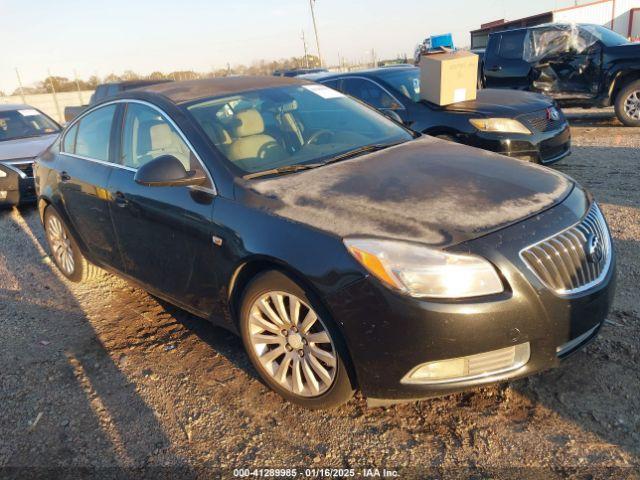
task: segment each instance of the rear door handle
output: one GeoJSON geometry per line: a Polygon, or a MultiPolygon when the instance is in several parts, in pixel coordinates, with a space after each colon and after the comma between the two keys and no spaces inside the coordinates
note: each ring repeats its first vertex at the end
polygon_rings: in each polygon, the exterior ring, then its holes
{"type": "Polygon", "coordinates": [[[127,206],[128,205],[128,201],[125,196],[124,193],[117,191],[114,195],[114,200],[117,206],[121,208],[123,208],[127,206]]]}
{"type": "Polygon", "coordinates": [[[60,174],[60,181],[63,182],[68,182],[71,180],[71,176],[65,171],[62,171],[60,174]]]}

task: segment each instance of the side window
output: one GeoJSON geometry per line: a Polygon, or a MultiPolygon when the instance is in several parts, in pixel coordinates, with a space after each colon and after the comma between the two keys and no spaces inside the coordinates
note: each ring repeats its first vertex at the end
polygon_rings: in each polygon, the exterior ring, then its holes
{"type": "Polygon", "coordinates": [[[72,128],[68,130],[64,137],[63,146],[62,151],[68,153],[75,153],[76,142],[76,138],[78,130],[78,124],[76,123],[72,128]]]}
{"type": "Polygon", "coordinates": [[[202,167],[197,159],[175,129],[159,111],[145,105],[134,103],[128,103],[126,110],[122,135],[122,156],[121,161],[124,166],[136,169],[156,158],[165,155],[171,155],[177,158],[183,165],[187,171],[196,171],[203,174],[202,167]]]}
{"type": "Polygon", "coordinates": [[[118,85],[117,84],[113,84],[108,86],[105,97],[111,97],[118,94],[120,90],[118,85]]]}
{"type": "Polygon", "coordinates": [[[498,54],[501,58],[514,60],[523,58],[524,44],[526,33],[526,29],[521,31],[509,34],[503,34],[501,38],[498,54]]]}
{"type": "Polygon", "coordinates": [[[355,78],[347,78],[343,80],[342,92],[357,98],[376,108],[383,109],[387,109],[392,108],[397,102],[379,86],[373,82],[365,79],[355,78]]]}
{"type": "Polygon", "coordinates": [[[330,88],[336,89],[337,91],[340,79],[330,79],[332,80],[320,81],[321,85],[322,84],[330,88]]]}
{"type": "Polygon", "coordinates": [[[111,131],[116,105],[109,105],[100,108],[88,114],[80,120],[76,137],[75,154],[89,158],[104,161],[109,161],[109,148],[111,131]]]}

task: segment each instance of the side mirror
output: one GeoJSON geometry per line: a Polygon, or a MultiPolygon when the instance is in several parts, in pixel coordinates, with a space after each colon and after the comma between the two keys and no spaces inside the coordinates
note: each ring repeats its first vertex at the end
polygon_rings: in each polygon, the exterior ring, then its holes
{"type": "Polygon", "coordinates": [[[393,110],[389,109],[386,109],[382,110],[382,113],[389,118],[403,125],[403,121],[399,114],[393,110]]]}
{"type": "Polygon", "coordinates": [[[136,183],[146,186],[183,186],[200,185],[206,180],[205,176],[192,171],[188,172],[177,158],[171,155],[163,155],[147,163],[138,169],[135,175],[134,179],[136,183]]]}

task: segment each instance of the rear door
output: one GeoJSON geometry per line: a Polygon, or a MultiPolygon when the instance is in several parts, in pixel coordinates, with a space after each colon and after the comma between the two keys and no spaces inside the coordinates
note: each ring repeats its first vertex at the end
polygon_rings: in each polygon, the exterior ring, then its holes
{"type": "Polygon", "coordinates": [[[110,104],[93,110],[80,118],[65,134],[56,167],[59,177],[59,188],[67,215],[73,227],[93,258],[116,269],[122,269],[121,260],[109,212],[108,180],[115,167],[112,137],[114,133],[117,104],[110,104]]]}
{"type": "Polygon", "coordinates": [[[196,187],[171,186],[167,187],[153,187],[137,184],[134,179],[137,168],[162,155],[172,155],[182,162],[187,170],[206,170],[182,134],[165,113],[150,104],[132,101],[126,103],[122,124],[119,160],[122,167],[113,173],[109,182],[110,210],[123,258],[126,273],[152,290],[169,297],[177,303],[207,315],[211,310],[217,294],[217,278],[215,272],[215,258],[216,248],[213,243],[211,221],[215,196],[212,183],[196,187]]]}
{"type": "Polygon", "coordinates": [[[524,47],[527,36],[527,30],[523,29],[510,32],[496,33],[490,36],[485,55],[484,68],[485,85],[489,88],[505,88],[526,90],[530,88],[531,76],[531,65],[524,58],[524,47]]]}

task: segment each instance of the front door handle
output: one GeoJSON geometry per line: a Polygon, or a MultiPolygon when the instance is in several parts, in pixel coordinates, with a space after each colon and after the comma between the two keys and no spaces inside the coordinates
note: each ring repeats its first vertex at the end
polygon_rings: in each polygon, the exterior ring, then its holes
{"type": "Polygon", "coordinates": [[[63,182],[68,182],[71,180],[71,176],[65,171],[61,171],[63,172],[60,172],[60,181],[63,182]]]}
{"type": "Polygon", "coordinates": [[[498,65],[496,65],[491,67],[487,70],[494,72],[496,72],[502,70],[502,67],[498,65]]]}
{"type": "Polygon", "coordinates": [[[114,195],[114,200],[117,206],[121,208],[123,208],[127,206],[128,205],[128,201],[125,196],[124,193],[117,191],[114,195]]]}

